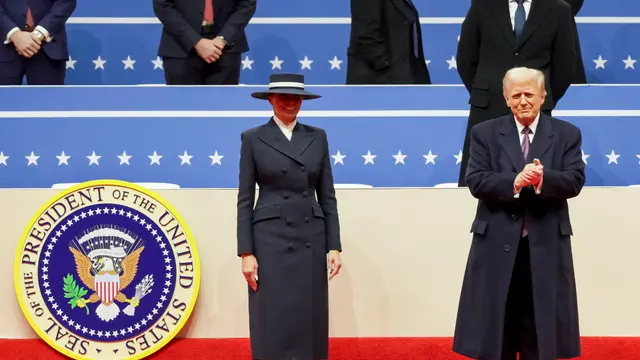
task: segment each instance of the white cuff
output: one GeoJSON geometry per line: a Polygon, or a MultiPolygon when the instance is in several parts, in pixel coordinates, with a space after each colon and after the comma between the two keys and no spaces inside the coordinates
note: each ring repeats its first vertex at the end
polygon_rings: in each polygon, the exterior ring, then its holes
{"type": "Polygon", "coordinates": [[[45,40],[46,42],[50,42],[53,38],[54,37],[50,37],[50,35],[48,31],[43,27],[39,25],[34,29],[40,32],[45,36],[45,40]]]}
{"type": "Polygon", "coordinates": [[[10,37],[16,32],[20,30],[18,27],[15,27],[9,31],[4,42],[4,44],[8,44],[11,43],[10,37]]]}

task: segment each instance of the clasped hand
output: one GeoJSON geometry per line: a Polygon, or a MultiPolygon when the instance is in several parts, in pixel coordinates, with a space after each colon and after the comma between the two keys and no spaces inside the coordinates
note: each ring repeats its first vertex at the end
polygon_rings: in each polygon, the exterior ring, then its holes
{"type": "Polygon", "coordinates": [[[530,185],[534,186],[538,185],[542,182],[543,174],[543,166],[538,159],[534,159],[533,163],[527,164],[524,168],[516,177],[514,185],[519,189],[523,188],[530,185]]]}

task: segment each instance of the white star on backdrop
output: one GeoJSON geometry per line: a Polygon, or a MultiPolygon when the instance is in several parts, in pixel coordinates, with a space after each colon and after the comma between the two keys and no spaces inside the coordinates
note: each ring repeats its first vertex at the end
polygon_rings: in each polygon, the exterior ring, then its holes
{"type": "Polygon", "coordinates": [[[458,154],[452,156],[456,159],[456,165],[460,164],[461,163],[463,154],[462,155],[462,150],[460,150],[458,154]]]}
{"type": "Polygon", "coordinates": [[[92,154],[86,157],[89,159],[89,165],[96,164],[94,165],[99,166],[99,159],[103,156],[96,155],[95,151],[92,151],[92,154]]]}
{"type": "Polygon", "coordinates": [[[150,160],[150,165],[151,165],[155,164],[160,165],[160,160],[163,156],[156,153],[158,152],[154,151],[153,154],[148,156],[148,157],[150,160]]]}
{"type": "Polygon", "coordinates": [[[435,160],[438,156],[438,155],[433,154],[431,150],[429,150],[428,154],[422,156],[426,159],[425,164],[427,164],[431,163],[435,165],[435,160]]]}
{"type": "MultiPolygon", "coordinates": [[[[640,159],[640,155],[636,155],[637,158],[640,159]]],[[[0,155],[1,157],[1,152],[0,155]]],[[[639,163],[640,165],[640,160],[639,163]]],[[[0,163],[1,163],[1,162],[0,161],[0,163]]]]}
{"type": "Polygon", "coordinates": [[[252,69],[252,65],[255,61],[254,60],[250,60],[248,56],[245,56],[244,60],[242,60],[242,70],[247,69],[252,69]]]}
{"type": "Polygon", "coordinates": [[[285,62],[281,60],[277,57],[279,56],[275,56],[274,60],[272,60],[268,61],[272,64],[272,70],[275,70],[276,68],[282,70],[282,63],[285,62]]]}
{"type": "Polygon", "coordinates": [[[181,160],[181,166],[185,164],[191,165],[191,161],[190,161],[193,156],[188,154],[186,150],[185,150],[183,154],[178,156],[181,160]]]}
{"type": "Polygon", "coordinates": [[[367,163],[374,164],[374,160],[377,155],[372,155],[369,149],[366,155],[362,155],[365,161],[364,160],[364,165],[369,164],[367,163]]]}
{"type": "Polygon", "coordinates": [[[343,61],[338,59],[337,56],[334,56],[333,59],[328,61],[329,62],[331,66],[330,70],[332,70],[336,69],[341,70],[341,65],[343,61]]]}
{"type": "Polygon", "coordinates": [[[624,62],[625,66],[624,70],[625,69],[629,69],[627,68],[635,69],[635,66],[634,66],[637,61],[637,60],[631,58],[630,54],[627,58],[622,60],[624,62]]]}
{"type": "Polygon", "coordinates": [[[208,156],[210,157],[212,161],[211,165],[218,164],[218,165],[222,165],[221,162],[221,160],[224,156],[218,154],[217,150],[216,150],[213,155],[208,156]]]}
{"type": "Polygon", "coordinates": [[[126,151],[123,151],[122,155],[117,156],[120,161],[119,165],[124,165],[122,164],[130,165],[129,160],[133,157],[129,155],[127,155],[126,151]]]}
{"type": "Polygon", "coordinates": [[[151,61],[151,62],[154,66],[153,70],[159,69],[163,70],[163,60],[158,55],[156,59],[151,61]]]}
{"type": "Polygon", "coordinates": [[[5,156],[3,152],[0,152],[0,164],[7,166],[7,161],[10,157],[9,156],[5,156]]]}
{"type": "Polygon", "coordinates": [[[405,164],[404,160],[407,156],[408,155],[403,155],[401,151],[399,150],[397,154],[391,156],[395,158],[395,165],[400,164],[405,164]]]}
{"type": "Polygon", "coordinates": [[[452,55],[451,59],[445,61],[447,62],[449,66],[448,69],[450,70],[455,68],[456,70],[457,68],[457,61],[454,55],[453,57],[452,55]]]}
{"type": "Polygon", "coordinates": [[[314,61],[313,60],[309,60],[307,56],[305,56],[303,60],[299,60],[299,62],[301,65],[301,70],[307,69],[311,70],[311,65],[314,61]]]}
{"type": "Polygon", "coordinates": [[[70,69],[75,70],[75,65],[77,62],[77,60],[73,60],[71,56],[69,56],[68,60],[66,62],[66,69],[70,69]]]}
{"type": "Polygon", "coordinates": [[[618,158],[621,156],[616,154],[615,153],[613,149],[609,155],[604,155],[609,159],[608,164],[609,164],[613,163],[618,164],[618,158]]]}
{"type": "Polygon", "coordinates": [[[28,166],[33,165],[37,166],[38,165],[37,160],[41,157],[36,155],[35,155],[33,151],[31,151],[31,153],[29,156],[25,156],[25,157],[28,161],[28,166]]]}
{"type": "Polygon", "coordinates": [[[605,65],[608,60],[604,60],[600,54],[598,57],[598,59],[593,60],[595,64],[595,68],[596,70],[600,68],[603,69],[605,69],[605,65]]]}
{"type": "Polygon", "coordinates": [[[587,154],[583,151],[585,150],[581,150],[582,154],[582,159],[585,164],[587,164],[587,159],[591,156],[587,154]]]}
{"type": "Polygon", "coordinates": [[[95,66],[94,70],[100,69],[105,70],[104,64],[105,65],[107,61],[102,59],[100,55],[97,59],[92,61],[95,65],[95,66]]]}
{"type": "Polygon", "coordinates": [[[70,156],[67,156],[63,150],[61,154],[61,155],[55,157],[59,160],[58,165],[59,166],[63,164],[67,165],[68,167],[68,159],[70,159],[70,156]]]}
{"type": "Polygon", "coordinates": [[[128,56],[126,60],[122,60],[122,62],[124,65],[124,70],[125,70],[129,69],[134,70],[134,65],[136,62],[136,60],[132,60],[130,56],[128,56]]]}
{"type": "Polygon", "coordinates": [[[337,155],[331,155],[334,160],[334,162],[333,164],[335,165],[339,163],[343,165],[344,165],[344,163],[343,161],[346,156],[346,155],[341,154],[339,150],[338,150],[336,154],[337,155]]]}

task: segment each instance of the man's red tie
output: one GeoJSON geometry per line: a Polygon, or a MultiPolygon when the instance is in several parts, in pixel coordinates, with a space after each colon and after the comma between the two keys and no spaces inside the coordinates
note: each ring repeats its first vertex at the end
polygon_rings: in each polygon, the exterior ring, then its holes
{"type": "Polygon", "coordinates": [[[208,24],[212,24],[214,20],[213,0],[205,0],[204,17],[204,22],[205,20],[208,24]]]}
{"type": "Polygon", "coordinates": [[[32,13],[30,8],[28,8],[27,11],[26,23],[31,27],[33,27],[35,23],[33,18],[32,13]]]}

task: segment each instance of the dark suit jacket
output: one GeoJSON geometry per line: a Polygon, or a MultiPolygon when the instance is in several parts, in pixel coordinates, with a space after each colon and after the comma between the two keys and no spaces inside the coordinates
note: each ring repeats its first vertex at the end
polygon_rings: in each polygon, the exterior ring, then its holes
{"type": "Polygon", "coordinates": [[[572,81],[575,67],[575,37],[573,27],[573,17],[569,5],[562,0],[534,0],[519,42],[516,43],[509,12],[508,0],[472,0],[471,6],[462,25],[457,55],[457,68],[460,76],[470,95],[469,103],[473,106],[488,109],[488,118],[505,115],[506,106],[502,91],[502,80],[506,72],[513,67],[522,66],[542,70],[547,81],[547,97],[542,110],[552,110],[565,93],[572,81]]]}
{"type": "Polygon", "coordinates": [[[252,358],[267,359],[326,359],[328,355],[328,317],[327,251],[341,250],[340,229],[327,137],[323,129],[297,123],[290,142],[272,119],[267,124],[242,132],[242,138],[237,209],[237,254],[254,254],[258,262],[258,291],[249,290],[249,306],[252,358]],[[256,184],[261,188],[254,208],[256,184]]]}
{"type": "Polygon", "coordinates": [[[519,198],[514,198],[513,185],[516,176],[524,167],[519,135],[512,115],[486,121],[474,127],[470,135],[470,158],[466,173],[466,181],[473,196],[478,199],[477,213],[471,227],[473,238],[463,284],[455,333],[454,350],[469,357],[492,359],[500,358],[506,299],[525,217],[530,248],[536,325],[541,359],[572,358],[580,355],[580,345],[577,302],[570,237],[573,233],[569,215],[567,200],[578,195],[585,184],[585,165],[582,159],[580,130],[570,123],[541,114],[526,163],[538,158],[544,167],[542,191],[538,196],[530,186],[522,190],[519,198]]]}
{"type": "Polygon", "coordinates": [[[417,10],[405,0],[351,0],[351,12],[352,16],[350,40],[348,49],[347,84],[412,84],[417,81],[413,78],[417,70],[412,69],[410,57],[413,57],[412,24],[417,23],[419,51],[419,56],[414,65],[422,67],[422,74],[426,73],[426,78],[421,82],[431,83],[423,53],[422,34],[417,10]]]}
{"type": "Polygon", "coordinates": [[[577,26],[575,21],[575,17],[579,12],[585,0],[564,0],[570,5],[574,19],[573,20],[573,25],[575,34],[576,58],[576,67],[575,76],[572,83],[575,84],[583,84],[587,83],[586,72],[584,66],[579,37],[577,26]]]}
{"type": "MultiPolygon", "coordinates": [[[[68,50],[66,28],[66,22],[76,8],[76,0],[28,0],[30,5],[35,24],[41,26],[46,29],[53,38],[51,42],[43,44],[42,50],[52,59],[57,60],[67,60],[69,56],[68,50]]],[[[13,44],[3,45],[9,31],[16,27],[23,29],[26,23],[27,5],[27,0],[0,0],[0,62],[9,62],[14,61],[20,58],[13,44]]]]}
{"type": "MultiPolygon", "coordinates": [[[[158,56],[184,58],[188,56],[198,41],[202,38],[201,33],[204,5],[204,0],[153,0],[154,12],[163,25],[163,29],[158,52],[158,56]]],[[[248,51],[249,47],[245,32],[245,28],[253,16],[256,10],[256,0],[214,0],[214,33],[225,38],[229,44],[224,51],[242,53],[248,51]]]]}

